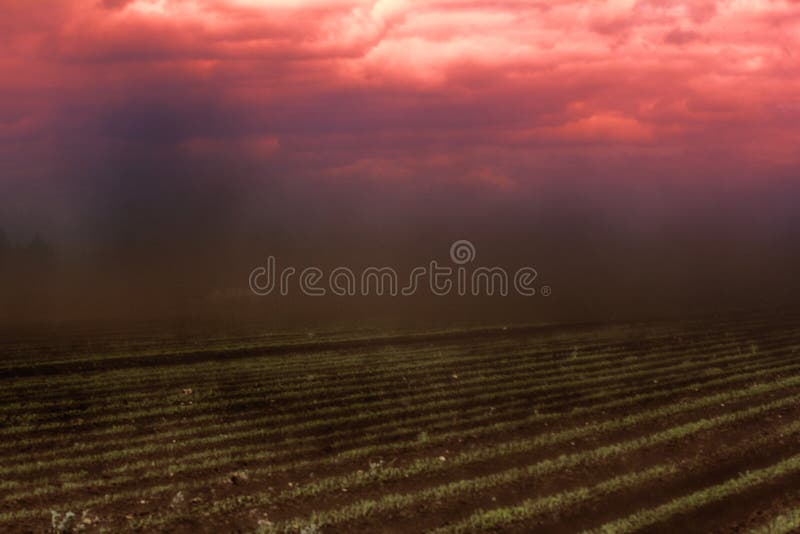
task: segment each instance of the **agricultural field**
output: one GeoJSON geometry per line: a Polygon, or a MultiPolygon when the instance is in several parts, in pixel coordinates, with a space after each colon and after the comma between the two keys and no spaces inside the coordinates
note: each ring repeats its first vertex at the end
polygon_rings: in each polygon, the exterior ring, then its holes
{"type": "Polygon", "coordinates": [[[800,322],[795,315],[759,315],[612,325],[540,326],[386,333],[361,332],[184,336],[106,330],[7,335],[0,339],[0,532],[8,532],[360,532],[750,532],[791,532],[800,529],[800,322]]]}

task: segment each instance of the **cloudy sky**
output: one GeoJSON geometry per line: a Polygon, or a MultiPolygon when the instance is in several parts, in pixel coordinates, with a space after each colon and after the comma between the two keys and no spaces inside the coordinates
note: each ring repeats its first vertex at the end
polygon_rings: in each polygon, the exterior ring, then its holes
{"type": "Polygon", "coordinates": [[[800,148],[800,8],[798,0],[596,0],[590,1],[376,0],[0,0],[0,227],[22,239],[38,231],[57,243],[164,239],[205,232],[229,242],[245,228],[293,239],[296,233],[327,235],[338,225],[345,236],[354,227],[380,229],[413,227],[423,220],[457,235],[459,221],[522,228],[546,219],[565,235],[599,224],[631,232],[682,227],[727,229],[726,240],[760,227],[753,242],[794,233],[800,148]]]}

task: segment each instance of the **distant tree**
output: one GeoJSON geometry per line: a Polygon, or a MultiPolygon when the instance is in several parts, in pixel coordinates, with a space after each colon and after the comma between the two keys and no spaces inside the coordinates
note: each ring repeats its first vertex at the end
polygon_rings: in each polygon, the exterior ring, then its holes
{"type": "Polygon", "coordinates": [[[10,252],[10,246],[6,235],[2,228],[0,228],[0,265],[2,265],[8,256],[10,252]]]}
{"type": "Polygon", "coordinates": [[[53,260],[53,252],[51,247],[43,240],[39,234],[36,234],[26,248],[25,253],[27,259],[34,268],[42,268],[50,266],[53,260]]]}
{"type": "Polygon", "coordinates": [[[5,297],[5,289],[9,286],[8,276],[12,260],[12,248],[4,231],[0,227],[0,296],[5,297]]]}

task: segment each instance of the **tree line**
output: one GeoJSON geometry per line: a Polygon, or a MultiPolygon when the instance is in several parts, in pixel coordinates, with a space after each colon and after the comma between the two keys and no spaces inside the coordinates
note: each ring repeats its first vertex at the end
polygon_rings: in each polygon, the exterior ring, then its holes
{"type": "Polygon", "coordinates": [[[7,270],[22,269],[29,272],[32,270],[47,269],[53,266],[55,255],[52,246],[47,242],[38,234],[29,240],[20,242],[13,242],[2,228],[0,228],[0,269],[7,270]]]}

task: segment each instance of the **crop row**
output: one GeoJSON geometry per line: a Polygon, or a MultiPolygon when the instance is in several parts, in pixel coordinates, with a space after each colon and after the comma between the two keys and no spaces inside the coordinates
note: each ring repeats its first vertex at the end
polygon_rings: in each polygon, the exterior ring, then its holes
{"type": "MultiPolygon", "coordinates": [[[[420,378],[433,382],[452,373],[444,364],[458,365],[459,376],[467,376],[485,371],[491,365],[493,373],[501,372],[507,368],[515,369],[514,365],[546,370],[559,363],[563,364],[564,360],[555,358],[540,358],[540,352],[524,351],[509,354],[465,356],[458,350],[444,357],[439,350],[433,362],[423,368],[418,360],[409,358],[409,354],[403,354],[399,364],[381,367],[380,371],[366,383],[372,388],[420,378]]],[[[231,380],[230,385],[235,385],[238,390],[247,390],[246,396],[255,392],[280,389],[281,400],[302,399],[307,397],[309,389],[327,394],[364,388],[364,375],[360,373],[352,377],[341,371],[336,374],[335,381],[329,375],[315,376],[311,380],[309,374],[288,378],[281,374],[267,373],[261,368],[244,367],[236,369],[238,375],[231,380]],[[254,390],[247,387],[253,384],[258,387],[254,390]]],[[[71,406],[79,406],[86,403],[86,393],[97,394],[83,389],[84,399],[61,399],[53,401],[37,401],[12,403],[0,408],[0,413],[8,413],[21,409],[28,411],[59,409],[64,410],[71,406]]],[[[163,403],[163,391],[122,395],[113,390],[102,391],[104,398],[120,398],[119,403],[135,400],[140,405],[159,401],[163,403]]],[[[584,362],[605,361],[625,353],[621,351],[577,356],[568,360],[570,367],[584,362]]],[[[221,395],[220,386],[226,385],[214,382],[215,389],[202,398],[207,399],[211,395],[221,395]]],[[[202,377],[194,376],[193,384],[202,384],[202,377]]],[[[218,373],[230,374],[231,369],[224,367],[218,373]]],[[[114,408],[115,404],[106,402],[104,408],[114,408]]],[[[431,355],[427,353],[421,356],[430,360],[431,355]]],[[[728,343],[721,347],[734,347],[728,343]]]]}
{"type": "Polygon", "coordinates": [[[751,530],[751,534],[786,534],[800,530],[800,507],[797,507],[776,516],[764,525],[751,530]]]}
{"type": "MultiPolygon", "coordinates": [[[[239,381],[248,376],[263,379],[270,376],[308,380],[312,371],[314,379],[325,379],[334,374],[339,380],[368,378],[375,372],[381,373],[414,365],[425,367],[464,359],[463,366],[472,359],[472,352],[480,362],[495,356],[506,348],[512,353],[551,355],[551,359],[566,347],[543,345],[534,350],[526,349],[520,351],[517,344],[507,342],[480,343],[468,351],[457,344],[432,347],[403,348],[402,352],[393,347],[367,353],[350,353],[342,355],[318,352],[291,354],[278,358],[269,355],[226,362],[224,354],[220,354],[220,359],[213,362],[200,362],[189,365],[167,365],[157,368],[128,369],[103,371],[88,378],[84,373],[76,376],[18,379],[12,385],[13,392],[4,393],[9,398],[17,398],[25,392],[20,389],[20,384],[27,384],[36,394],[37,401],[44,395],[56,400],[62,399],[59,381],[67,388],[73,387],[79,382],[83,393],[109,396],[132,387],[140,390],[145,386],[166,386],[171,379],[177,380],[176,384],[190,376],[196,382],[213,381],[217,384],[239,386],[239,381]]],[[[596,343],[584,348],[592,353],[623,349],[618,345],[600,345],[596,343]]]]}
{"type": "Polygon", "coordinates": [[[592,534],[614,534],[635,532],[679,514],[683,514],[698,508],[742,492],[777,478],[800,472],[800,453],[768,467],[746,472],[723,483],[711,486],[684,496],[679,497],[656,507],[639,511],[627,517],[612,521],[592,531],[592,534]]]}
{"type": "MultiPolygon", "coordinates": [[[[575,380],[552,384],[542,383],[534,377],[527,377],[495,384],[498,390],[487,389],[485,384],[461,390],[458,397],[444,395],[437,392],[431,395],[410,396],[406,399],[409,405],[416,401],[423,403],[419,408],[418,414],[437,412],[443,409],[462,407],[464,402],[471,404],[491,403],[499,398],[503,400],[529,398],[533,393],[561,395],[566,391],[574,395],[572,387],[607,385],[614,386],[617,379],[646,378],[658,380],[665,370],[674,373],[702,370],[702,365],[682,362],[670,367],[660,369],[656,372],[646,369],[636,372],[636,366],[631,366],[619,372],[587,377],[579,377],[575,380]]],[[[238,420],[227,425],[218,425],[213,430],[212,440],[230,441],[244,437],[256,427],[256,436],[263,444],[263,439],[269,436],[285,437],[295,434],[308,435],[316,428],[327,429],[338,424],[352,428],[353,424],[360,421],[383,421],[388,417],[394,418],[412,413],[410,406],[397,406],[397,402],[372,402],[359,407],[360,411],[354,414],[346,414],[337,418],[337,410],[325,409],[315,411],[310,419],[294,423],[291,414],[259,417],[254,420],[238,420]],[[243,433],[231,434],[231,430],[242,427],[243,433]],[[267,425],[282,425],[273,429],[267,425]]],[[[0,469],[0,473],[7,475],[14,473],[28,473],[32,469],[39,470],[60,465],[52,462],[43,462],[37,457],[37,462],[31,467],[23,463],[0,469]]],[[[86,462],[96,462],[132,456],[138,452],[135,448],[124,448],[111,451],[105,455],[86,457],[86,462]]],[[[718,359],[714,361],[715,365],[749,361],[754,355],[745,355],[718,359]]],[[[73,455],[58,461],[64,463],[80,463],[81,459],[73,455]]],[[[205,440],[195,437],[190,443],[205,445],[205,440]]],[[[771,361],[758,358],[761,364],[771,361]]],[[[157,433],[152,439],[160,438],[157,433]]]]}
{"type": "MultiPolygon", "coordinates": [[[[586,436],[600,434],[672,414],[778,390],[782,388],[800,385],[800,377],[793,377],[772,383],[753,386],[747,389],[721,393],[652,409],[646,413],[590,424],[530,440],[506,443],[465,452],[449,461],[448,466],[466,464],[501,455],[523,452],[536,447],[586,436]]],[[[172,475],[193,470],[214,468],[234,457],[240,462],[273,461],[280,459],[280,454],[266,453],[260,445],[254,445],[190,454],[180,460],[176,459],[154,462],[127,463],[106,472],[107,477],[116,471],[122,475],[91,483],[77,481],[73,484],[99,490],[124,482],[135,481],[140,484],[151,478],[163,477],[165,469],[172,475]],[[142,475],[134,473],[136,468],[150,468],[154,475],[142,475]]],[[[419,460],[406,469],[384,468],[372,470],[366,475],[357,474],[318,480],[311,486],[292,490],[315,496],[325,489],[341,485],[354,486],[376,480],[385,481],[411,476],[416,473],[439,470],[442,466],[437,459],[419,460]]],[[[38,496],[64,491],[65,487],[37,485],[36,491],[23,490],[7,495],[3,500],[24,499],[34,493],[38,496]]],[[[309,461],[291,462],[286,465],[272,465],[263,469],[253,468],[251,475],[271,474],[277,471],[286,470],[309,464],[309,461]]],[[[348,457],[353,458],[353,450],[316,462],[317,468],[324,464],[335,464],[348,457]]],[[[286,456],[303,452],[313,452],[315,447],[303,449],[303,442],[295,444],[286,442],[281,446],[290,451],[286,456]]],[[[492,425],[484,431],[496,431],[510,422],[499,425],[492,425]]],[[[539,417],[540,422],[555,419],[553,415],[539,417]]],[[[405,445],[413,447],[417,440],[413,440],[405,445]]],[[[475,432],[469,427],[468,432],[475,432]]]]}
{"type": "MultiPolygon", "coordinates": [[[[507,529],[516,524],[528,522],[537,518],[556,517],[563,515],[569,510],[591,501],[596,501],[622,491],[631,491],[648,482],[658,481],[660,485],[678,475],[685,476],[708,467],[710,457],[704,452],[687,461],[663,463],[640,471],[635,471],[607,479],[591,486],[584,486],[550,495],[528,499],[513,505],[487,510],[478,510],[462,520],[435,530],[430,534],[465,534],[507,529]]],[[[761,448],[791,437],[795,439],[800,431],[800,421],[795,421],[776,429],[771,430],[743,443],[725,444],[716,449],[713,456],[714,460],[742,457],[761,448]]],[[[791,514],[784,521],[775,520],[780,524],[791,524],[791,514]]]]}
{"type": "MultiPolygon", "coordinates": [[[[800,386],[800,377],[793,377],[778,384],[757,386],[745,390],[723,393],[689,401],[673,404],[620,418],[586,424],[525,439],[518,439],[470,448],[442,462],[439,457],[429,457],[416,460],[405,467],[377,466],[367,471],[357,471],[342,475],[316,479],[311,483],[294,487],[270,499],[271,504],[285,502],[298,497],[313,497],[343,488],[354,489],[374,484],[400,480],[424,474],[429,474],[482,462],[494,461],[507,456],[529,453],[541,448],[565,443],[581,438],[599,438],[608,433],[625,429],[634,430],[642,423],[655,421],[698,409],[740,400],[785,388],[800,386]]],[[[260,499],[257,493],[253,498],[260,499]]]]}
{"type": "MultiPolygon", "coordinates": [[[[699,420],[675,426],[644,436],[574,453],[568,453],[521,467],[517,467],[474,478],[457,480],[409,493],[397,493],[387,494],[375,499],[363,499],[335,509],[315,512],[305,519],[292,520],[288,525],[295,526],[318,527],[339,525],[381,514],[396,512],[404,508],[431,501],[438,501],[481,492],[500,486],[506,486],[518,481],[541,478],[564,470],[597,465],[613,458],[619,458],[643,449],[683,439],[696,433],[742,422],[775,410],[797,405],[800,395],[793,395],[789,397],[714,417],[699,420]]],[[[248,505],[260,503],[253,495],[245,501],[248,505]]],[[[276,529],[281,530],[287,526],[278,524],[276,529]]],[[[223,508],[227,501],[215,504],[223,508]]]]}
{"type": "MultiPolygon", "coordinates": [[[[19,384],[27,384],[37,392],[37,399],[41,399],[42,394],[51,395],[55,399],[61,398],[57,382],[62,379],[67,387],[74,386],[76,379],[80,381],[81,391],[106,395],[114,393],[113,389],[92,389],[95,384],[101,388],[135,386],[139,387],[157,385],[153,383],[144,383],[143,380],[154,377],[163,382],[174,375],[181,381],[190,373],[194,380],[221,378],[238,369],[246,367],[250,371],[273,371],[282,376],[296,369],[302,377],[307,377],[310,370],[317,374],[330,372],[341,378],[347,377],[349,371],[356,371],[352,378],[368,376],[373,371],[382,371],[396,363],[403,365],[404,361],[412,357],[415,351],[406,348],[397,354],[395,347],[386,347],[384,355],[379,351],[371,351],[370,355],[351,353],[343,354],[311,352],[286,355],[282,357],[267,356],[250,358],[223,365],[225,354],[220,354],[220,360],[213,362],[203,362],[189,365],[167,365],[158,369],[127,369],[101,372],[98,376],[78,376],[17,379],[12,387],[14,396],[20,396],[19,384]],[[366,362],[381,364],[372,369],[363,368],[366,362]],[[383,361],[387,357],[396,359],[394,363],[383,361]],[[212,373],[207,377],[203,375],[203,368],[212,373]],[[224,368],[224,373],[215,372],[220,368],[224,368]],[[46,391],[42,391],[42,385],[46,385],[46,391]],[[259,366],[253,366],[254,360],[259,366]]],[[[624,349],[624,345],[592,342],[589,346],[580,346],[573,340],[567,340],[558,345],[539,344],[540,348],[536,352],[543,355],[574,347],[595,353],[614,348],[618,350],[624,349]]],[[[416,349],[421,361],[434,361],[438,364],[443,349],[441,345],[433,349],[427,346],[416,349]]],[[[500,342],[495,340],[483,345],[483,350],[494,348],[493,354],[483,354],[484,358],[493,355],[503,346],[514,347],[514,342],[500,342]]],[[[706,340],[715,338],[730,342],[736,339],[749,339],[746,334],[705,336],[706,340]]],[[[661,338],[647,340],[649,346],[664,346],[663,341],[673,340],[675,334],[668,334],[661,338]]],[[[443,348],[464,358],[464,346],[454,343],[443,348]]],[[[238,377],[230,378],[232,385],[246,373],[240,373],[238,377]]]]}
{"type": "MultiPolygon", "coordinates": [[[[137,417],[144,418],[153,418],[178,413],[184,417],[189,417],[194,412],[201,412],[205,409],[214,409],[218,411],[226,405],[205,406],[192,404],[177,405],[173,404],[149,410],[139,410],[135,409],[131,412],[125,414],[124,420],[128,423],[133,423],[137,417]]],[[[74,422],[65,421],[35,426],[27,425],[19,425],[7,428],[0,433],[9,434],[16,434],[33,431],[52,430],[68,426],[74,429],[78,425],[74,422]]],[[[122,417],[115,414],[110,414],[92,421],[92,423],[104,423],[116,424],[122,417]]],[[[242,416],[247,416],[247,410],[241,410],[242,406],[235,407],[228,403],[229,408],[236,408],[236,413],[242,416]]],[[[464,389],[465,381],[452,381],[450,386],[464,389]]],[[[312,399],[318,397],[322,393],[311,389],[306,392],[312,399]]],[[[660,355],[656,355],[638,359],[642,365],[649,360],[660,355]]],[[[435,394],[440,396],[445,393],[434,385],[435,394]]],[[[659,365],[664,365],[681,356],[662,361],[659,365]]],[[[347,406],[347,408],[362,409],[361,405],[347,406]]],[[[537,364],[528,364],[524,361],[516,365],[524,366],[537,364]]],[[[425,400],[424,393],[415,392],[418,399],[421,394],[425,400]]],[[[256,411],[263,411],[263,405],[258,407],[256,411]]],[[[573,366],[567,365],[564,370],[570,370],[573,366]]],[[[386,400],[384,404],[391,404],[392,400],[386,400]]],[[[485,378],[489,380],[494,378],[490,375],[485,378]]],[[[107,429],[100,429],[102,433],[107,429]]],[[[371,403],[373,407],[377,404],[371,403]]]]}
{"type": "MultiPolygon", "coordinates": [[[[251,403],[263,404],[266,400],[281,408],[301,412],[310,407],[318,409],[326,405],[349,404],[373,398],[379,393],[386,402],[389,396],[381,387],[394,386],[393,396],[406,396],[407,389],[397,389],[398,378],[402,377],[409,386],[413,384],[415,394],[442,388],[441,379],[449,378],[453,371],[446,369],[427,373],[419,384],[416,376],[407,372],[407,367],[400,376],[382,378],[377,383],[371,382],[367,387],[362,383],[360,388],[355,385],[340,385],[334,382],[328,387],[315,388],[306,384],[293,388],[275,390],[275,386],[268,382],[251,389],[243,388],[242,393],[226,396],[210,394],[201,397],[191,396],[191,408],[185,404],[186,396],[178,392],[172,404],[165,406],[163,397],[148,401],[138,398],[132,399],[127,397],[82,409],[66,410],[70,404],[86,403],[86,401],[69,401],[52,416],[63,422],[64,418],[72,416],[84,419],[95,413],[104,413],[103,421],[110,421],[115,414],[122,418],[132,418],[141,413],[146,412],[148,407],[157,406],[157,410],[180,410],[182,415],[194,410],[214,410],[227,409],[239,411],[251,403]],[[351,393],[347,396],[335,396],[339,393],[351,393]],[[329,400],[318,401],[323,397],[329,400]]],[[[553,362],[518,356],[512,358],[499,358],[491,372],[491,380],[503,380],[506,375],[515,375],[521,372],[536,372],[541,379],[552,378],[575,371],[585,372],[655,360],[654,368],[662,363],[657,361],[662,354],[652,354],[645,357],[633,356],[618,358],[614,354],[571,358],[554,368],[553,362]],[[510,364],[504,365],[507,360],[510,364]]],[[[465,371],[459,371],[457,384],[445,384],[462,388],[478,381],[487,380],[485,362],[481,362],[481,366],[473,371],[465,364],[465,371]]],[[[33,417],[26,408],[25,422],[33,417]]],[[[20,410],[20,406],[10,406],[8,411],[20,410]]],[[[717,346],[715,350],[725,350],[731,346],[717,346]]],[[[27,423],[16,424],[18,432],[27,423]]],[[[36,429],[48,428],[44,421],[36,429]]],[[[53,413],[53,406],[48,404],[46,408],[53,413]]],[[[713,355],[706,355],[704,359],[711,359],[713,355]]],[[[160,415],[151,411],[151,415],[160,415]]]]}
{"type": "MultiPolygon", "coordinates": [[[[756,379],[760,377],[766,376],[763,371],[769,371],[767,370],[757,371],[753,368],[748,367],[740,370],[746,377],[752,379],[756,379]]],[[[777,367],[774,372],[785,372],[793,370],[793,365],[777,367]]],[[[120,456],[126,457],[132,455],[135,451],[129,449],[120,451],[120,456]]],[[[216,436],[221,441],[225,441],[231,438],[235,438],[237,436],[232,436],[228,434],[224,434],[216,436]]],[[[263,437],[264,432],[269,432],[269,429],[261,429],[256,432],[256,437],[263,437]]],[[[103,459],[103,457],[96,457],[87,458],[88,463],[99,461],[103,459]]],[[[609,397],[609,395],[605,394],[607,392],[603,392],[599,397],[595,396],[594,398],[596,401],[605,398],[609,397]]],[[[196,440],[183,439],[182,442],[188,442],[182,447],[185,448],[189,446],[189,441],[195,444],[196,440]]],[[[73,453],[70,459],[74,461],[80,459],[80,457],[75,457],[73,453]]],[[[711,381],[710,385],[714,385],[716,383],[720,383],[720,379],[716,379],[718,380],[711,381]]],[[[218,451],[222,454],[229,452],[242,452],[241,450],[237,451],[226,451],[218,451]]],[[[125,464],[122,468],[128,468],[131,464],[125,464]]],[[[211,445],[211,443],[200,443],[200,445],[211,445]]],[[[329,433],[326,437],[330,438],[332,437],[329,433]]],[[[430,423],[430,419],[423,422],[430,423]]],[[[665,395],[665,393],[660,393],[661,396],[665,395]]],[[[534,418],[538,419],[539,415],[534,418]]],[[[653,397],[652,393],[649,397],[653,397]]],[[[759,362],[763,364],[765,362],[759,362]]],[[[743,375],[742,378],[746,378],[743,375]]],[[[612,391],[607,393],[613,393],[612,391]]],[[[630,391],[627,392],[630,394],[630,391]]]]}
{"type": "MultiPolygon", "coordinates": [[[[531,420],[548,420],[558,416],[558,414],[544,414],[541,416],[530,417],[531,420]]],[[[94,502],[97,502],[97,498],[88,502],[76,503],[75,507],[82,506],[87,506],[94,502]]],[[[488,433],[492,432],[495,430],[490,424],[490,426],[479,429],[488,433]]],[[[151,493],[157,489],[155,488],[148,488],[143,490],[144,494],[153,494],[151,493]]],[[[131,492],[125,492],[119,493],[119,492],[114,495],[115,500],[127,494],[131,492]]],[[[608,408],[608,406],[601,406],[603,405],[583,410],[587,412],[593,409],[599,409],[608,408]]],[[[174,485],[170,486],[166,486],[164,491],[171,491],[167,488],[174,488],[174,485]]],[[[630,401],[635,402],[640,401],[641,399],[634,398],[630,401]]],[[[407,444],[413,448],[414,442],[407,444]]],[[[337,461],[337,458],[332,458],[331,461],[337,461]]],[[[515,425],[519,423],[511,423],[515,425]]],[[[21,514],[23,511],[19,511],[21,514]]]]}
{"type": "MultiPolygon", "coordinates": [[[[459,358],[466,358],[465,365],[472,361],[482,362],[502,349],[502,345],[491,345],[475,356],[465,354],[463,348],[454,347],[420,348],[413,350],[375,352],[364,354],[339,355],[322,352],[287,355],[281,358],[268,355],[227,361],[223,353],[217,361],[133,369],[101,370],[88,376],[84,373],[67,376],[16,380],[11,392],[6,393],[6,397],[17,399],[29,393],[39,402],[45,400],[60,401],[80,383],[82,395],[106,397],[139,392],[155,388],[180,387],[189,380],[193,383],[211,383],[216,387],[240,387],[249,383],[270,382],[280,386],[296,383],[306,383],[310,385],[328,380],[333,376],[352,381],[371,377],[375,373],[384,373],[455,362],[459,358]],[[21,388],[20,384],[26,384],[27,391],[21,388]]],[[[528,349],[516,353],[531,354],[532,350],[528,349]]],[[[542,348],[533,354],[546,354],[542,348]]]]}

